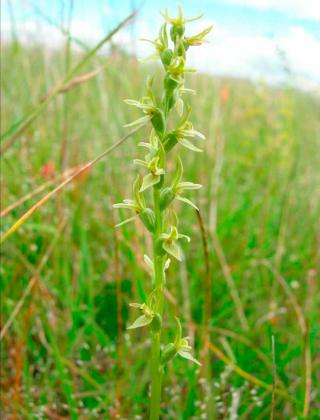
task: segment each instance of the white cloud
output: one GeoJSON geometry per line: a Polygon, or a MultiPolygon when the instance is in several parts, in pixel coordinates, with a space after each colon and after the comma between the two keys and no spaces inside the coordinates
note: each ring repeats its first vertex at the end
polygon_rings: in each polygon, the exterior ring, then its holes
{"type": "Polygon", "coordinates": [[[282,12],[288,15],[293,16],[315,20],[320,20],[320,4],[319,0],[224,0],[228,3],[239,4],[254,7],[258,9],[265,10],[273,10],[277,11],[282,12]]]}
{"type": "Polygon", "coordinates": [[[40,24],[33,20],[27,21],[22,22],[16,22],[13,28],[11,21],[1,21],[1,38],[3,42],[10,40],[13,34],[13,29],[20,42],[27,44],[37,42],[48,42],[51,46],[55,47],[61,45],[64,38],[62,34],[56,29],[49,25],[45,24],[40,24]]]}
{"type": "Polygon", "coordinates": [[[205,47],[198,50],[194,49],[191,58],[194,64],[198,64],[202,70],[206,70],[215,73],[235,75],[241,77],[262,78],[270,82],[274,82],[281,81],[285,76],[283,68],[285,63],[298,79],[307,79],[320,83],[320,40],[316,38],[301,27],[291,27],[287,33],[272,39],[262,35],[258,36],[246,35],[242,35],[226,29],[217,27],[212,36],[210,44],[205,47]],[[285,57],[286,63],[281,60],[279,50],[282,51],[285,57]]]}
{"type": "Polygon", "coordinates": [[[72,21],[70,30],[72,35],[86,42],[91,43],[96,42],[104,36],[101,25],[101,22],[99,18],[93,19],[91,16],[90,19],[75,19],[72,21]]]}
{"type": "Polygon", "coordinates": [[[300,74],[305,77],[309,77],[314,79],[320,81],[320,39],[318,39],[313,36],[300,27],[292,27],[286,36],[280,37],[278,41],[280,47],[286,52],[289,64],[300,74]]]}
{"type": "MultiPolygon", "coordinates": [[[[65,40],[65,37],[60,30],[52,26],[42,22],[41,23],[34,20],[27,20],[23,21],[15,22],[14,28],[10,21],[1,21],[1,38],[5,41],[11,38],[13,29],[15,30],[20,42],[25,43],[39,42],[48,44],[53,47],[60,47],[65,40]]],[[[89,44],[96,42],[103,37],[103,32],[99,21],[80,19],[74,19],[71,24],[71,34],[76,37],[89,44]]]]}

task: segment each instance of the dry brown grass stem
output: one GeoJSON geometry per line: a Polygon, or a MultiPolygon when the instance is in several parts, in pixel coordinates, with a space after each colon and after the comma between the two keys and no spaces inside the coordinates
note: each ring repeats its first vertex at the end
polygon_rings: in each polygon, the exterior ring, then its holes
{"type": "Polygon", "coordinates": [[[117,142],[102,153],[92,160],[84,164],[75,172],[71,175],[42,198],[16,221],[1,238],[0,243],[2,244],[28,220],[33,214],[36,211],[44,205],[50,198],[54,196],[59,192],[67,185],[77,177],[92,167],[103,158],[109,154],[118,147],[126,140],[142,128],[143,124],[134,129],[124,136],[117,142]]]}
{"type": "Polygon", "coordinates": [[[74,88],[92,79],[102,72],[109,65],[107,64],[106,64],[93,71],[87,73],[74,78],[68,83],[63,86],[62,87],[59,83],[57,86],[59,87],[54,86],[49,93],[42,98],[41,98],[40,102],[45,102],[52,94],[52,93],[56,91],[59,94],[68,92],[74,88]]]}
{"type": "Polygon", "coordinates": [[[39,194],[51,186],[60,181],[63,179],[68,177],[79,169],[79,165],[68,169],[54,178],[48,181],[36,188],[34,190],[22,197],[18,200],[11,204],[0,212],[0,217],[4,217],[11,213],[13,210],[21,205],[25,202],[39,194]]]}

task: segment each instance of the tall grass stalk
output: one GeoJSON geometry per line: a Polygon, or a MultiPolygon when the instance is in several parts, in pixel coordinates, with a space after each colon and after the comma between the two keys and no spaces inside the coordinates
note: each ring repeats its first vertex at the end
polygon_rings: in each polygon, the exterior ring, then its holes
{"type": "Polygon", "coordinates": [[[133,220],[138,216],[152,236],[153,244],[153,259],[145,254],[144,259],[149,269],[152,280],[151,292],[144,303],[132,303],[131,306],[139,309],[142,313],[128,329],[133,329],[148,326],[152,340],[151,359],[151,388],[150,419],[155,420],[160,418],[161,392],[162,380],[166,364],[177,355],[196,363],[200,364],[192,355],[187,336],[182,338],[182,328],[179,319],[175,317],[176,327],[175,341],[164,345],[161,341],[164,300],[164,290],[166,282],[166,273],[172,257],[181,262],[182,256],[179,241],[184,239],[189,242],[191,238],[178,232],[178,218],[174,209],[175,200],[179,200],[197,209],[196,205],[183,195],[185,190],[192,190],[201,188],[200,184],[182,181],[183,165],[181,158],[177,155],[175,169],[168,182],[167,158],[174,148],[182,146],[193,152],[203,151],[188,140],[195,138],[204,139],[203,135],[194,129],[189,119],[192,108],[183,99],[186,94],[195,93],[185,87],[185,74],[196,70],[186,67],[186,54],[189,47],[201,45],[212,27],[207,28],[198,34],[190,37],[185,36],[185,24],[199,18],[186,19],[179,7],[178,17],[172,18],[166,12],[162,13],[165,23],[161,26],[158,37],[151,42],[157,51],[151,58],[160,58],[165,72],[162,99],[156,98],[153,92],[153,78],[148,78],[146,94],[139,101],[128,98],[125,102],[140,109],[145,115],[126,126],[130,127],[150,123],[151,127],[149,142],[142,142],[138,145],[148,150],[144,159],[135,159],[134,163],[143,167],[146,172],[144,176],[138,175],[133,186],[133,197],[113,206],[134,211],[135,216],[125,220],[116,226],[121,226],[133,220]],[[179,122],[174,128],[170,128],[169,116],[174,109],[178,113],[179,122]]]}

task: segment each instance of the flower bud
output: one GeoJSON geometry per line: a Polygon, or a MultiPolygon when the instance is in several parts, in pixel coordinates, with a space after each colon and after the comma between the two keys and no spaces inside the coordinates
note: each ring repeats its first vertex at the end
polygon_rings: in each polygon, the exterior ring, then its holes
{"type": "Polygon", "coordinates": [[[178,25],[174,25],[171,27],[170,34],[171,40],[175,43],[177,40],[177,38],[182,38],[185,32],[185,25],[180,24],[178,25]]]}
{"type": "Polygon", "coordinates": [[[150,325],[151,329],[153,333],[159,333],[161,329],[162,322],[161,315],[157,313],[155,313],[153,317],[152,323],[150,325]]]}
{"type": "Polygon", "coordinates": [[[154,232],[155,228],[155,215],[152,209],[149,208],[145,208],[141,211],[140,216],[141,220],[145,226],[150,232],[154,232]]]}
{"type": "Polygon", "coordinates": [[[174,358],[174,357],[177,353],[176,347],[175,347],[174,343],[169,343],[164,349],[161,356],[161,364],[163,365],[167,363],[169,361],[174,358]]]}
{"type": "Polygon", "coordinates": [[[165,130],[165,118],[163,112],[163,111],[157,108],[154,113],[151,119],[151,122],[155,130],[160,137],[162,136],[165,130]]]}
{"type": "Polygon", "coordinates": [[[175,197],[175,195],[172,189],[173,188],[167,187],[163,189],[162,189],[160,193],[160,207],[162,211],[167,208],[174,199],[175,197]]]}
{"type": "Polygon", "coordinates": [[[166,152],[169,152],[177,143],[178,142],[177,137],[175,133],[170,133],[165,137],[164,142],[164,148],[166,152]]]}
{"type": "Polygon", "coordinates": [[[162,62],[164,66],[166,66],[170,65],[173,55],[173,51],[170,49],[168,48],[161,52],[160,57],[162,62]]]}

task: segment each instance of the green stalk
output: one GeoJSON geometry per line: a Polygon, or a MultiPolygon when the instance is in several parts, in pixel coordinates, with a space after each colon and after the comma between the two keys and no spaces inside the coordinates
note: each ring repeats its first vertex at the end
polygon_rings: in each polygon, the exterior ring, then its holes
{"type": "MultiPolygon", "coordinates": [[[[156,228],[153,237],[154,266],[155,270],[155,286],[158,290],[156,306],[162,319],[163,307],[164,272],[163,263],[163,256],[158,255],[157,246],[157,242],[162,231],[163,217],[160,207],[160,191],[157,185],[153,189],[154,205],[154,209],[156,221],[156,228]]],[[[160,415],[161,389],[162,373],[160,367],[160,354],[161,326],[159,331],[152,333],[151,367],[151,397],[150,416],[150,420],[158,420],[160,415]]]]}
{"type": "Polygon", "coordinates": [[[151,367],[151,395],[150,416],[150,420],[158,420],[160,415],[161,388],[161,382],[162,376],[160,372],[160,332],[152,334],[152,344],[151,367]]]}

